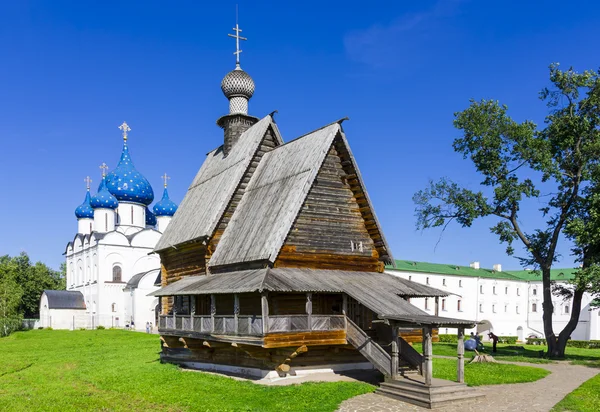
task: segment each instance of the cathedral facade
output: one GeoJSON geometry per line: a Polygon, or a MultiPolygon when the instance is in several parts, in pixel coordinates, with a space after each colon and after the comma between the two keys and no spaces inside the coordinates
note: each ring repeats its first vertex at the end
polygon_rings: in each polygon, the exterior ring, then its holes
{"type": "Polygon", "coordinates": [[[84,201],[75,210],[78,226],[77,233],[72,241],[68,243],[64,254],[66,259],[66,291],[44,291],[40,303],[40,320],[43,327],[66,329],[106,327],[145,329],[147,323],[155,324],[160,309],[158,298],[146,296],[160,287],[160,258],[151,253],[177,210],[177,206],[169,197],[167,187],[168,176],[164,176],[164,190],[162,198],[150,209],[155,194],[149,182],[133,165],[127,141],[128,126],[125,122],[119,127],[123,131],[124,145],[118,165],[107,174],[107,165],[102,164],[102,180],[95,195],[90,194],[90,179],[86,178],[87,190],[84,201]]]}

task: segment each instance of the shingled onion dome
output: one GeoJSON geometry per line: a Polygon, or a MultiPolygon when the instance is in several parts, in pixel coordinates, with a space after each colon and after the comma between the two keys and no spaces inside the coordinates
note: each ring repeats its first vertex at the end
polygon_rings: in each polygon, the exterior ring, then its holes
{"type": "Polygon", "coordinates": [[[88,218],[93,219],[94,217],[94,212],[92,207],[90,203],[91,199],[90,193],[88,189],[84,200],[82,204],[78,206],[75,210],[75,214],[77,218],[77,219],[88,218]]]}
{"type": "Polygon", "coordinates": [[[176,212],[178,207],[169,197],[167,188],[165,187],[163,194],[162,199],[154,205],[153,209],[155,216],[167,216],[172,217],[176,212]]]}
{"type": "Polygon", "coordinates": [[[248,101],[252,96],[255,90],[255,85],[253,80],[249,74],[242,70],[239,64],[236,64],[236,68],[227,74],[223,79],[221,83],[221,89],[225,96],[230,102],[230,114],[235,114],[237,113],[248,114],[248,101]]]}
{"type": "Polygon", "coordinates": [[[97,194],[91,197],[90,206],[95,209],[101,208],[114,209],[118,208],[118,202],[116,198],[111,194],[107,188],[106,183],[106,179],[104,176],[98,190],[97,194]]]}
{"type": "Polygon", "coordinates": [[[145,222],[147,226],[156,226],[157,222],[157,220],[155,214],[151,212],[149,208],[147,207],[146,206],[145,213],[145,222]]]}
{"type": "Polygon", "coordinates": [[[137,170],[133,164],[129,151],[127,143],[127,132],[131,130],[125,122],[119,127],[123,132],[124,143],[120,160],[116,168],[107,175],[106,180],[106,185],[111,194],[115,196],[118,201],[137,203],[146,205],[150,205],[154,199],[153,189],[147,179],[140,173],[137,170]]]}

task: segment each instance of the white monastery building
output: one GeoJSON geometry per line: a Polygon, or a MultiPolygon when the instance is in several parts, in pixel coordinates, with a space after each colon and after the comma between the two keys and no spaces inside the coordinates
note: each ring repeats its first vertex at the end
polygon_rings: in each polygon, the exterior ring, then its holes
{"type": "Polygon", "coordinates": [[[124,143],[120,160],[116,168],[106,175],[106,164],[101,165],[102,180],[95,195],[90,195],[90,178],[86,178],[87,190],[84,202],[75,209],[78,225],[77,235],[67,245],[65,253],[67,270],[67,291],[44,291],[40,301],[40,320],[42,326],[63,329],[106,327],[129,327],[133,324],[136,330],[144,330],[148,321],[155,325],[159,310],[159,298],[147,296],[160,287],[160,261],[158,255],[150,254],[177,210],[177,206],[169,197],[167,189],[168,175],[164,175],[164,191],[161,200],[156,203],[151,211],[149,207],[154,199],[154,192],[148,180],[136,170],[132,162],[127,142],[128,125],[124,123],[119,127],[123,132],[124,143]]]}
{"type": "MultiPolygon", "coordinates": [[[[477,320],[478,326],[473,332],[483,333],[486,339],[488,330],[499,336],[516,336],[520,342],[530,337],[543,338],[542,304],[543,300],[541,275],[533,271],[503,271],[500,264],[494,265],[493,269],[482,269],[477,261],[465,266],[396,260],[396,268],[387,267],[385,272],[413,281],[447,291],[450,296],[438,298],[437,307],[434,298],[418,299],[410,299],[411,304],[432,314],[438,311],[440,316],[461,319],[477,320]]],[[[592,310],[590,303],[594,300],[590,294],[584,294],[582,302],[578,326],[571,336],[572,340],[600,340],[600,310],[592,310]]],[[[555,295],[553,302],[554,306],[553,323],[555,332],[559,333],[569,321],[572,302],[555,295]]],[[[551,278],[555,283],[565,283],[572,279],[575,269],[552,269],[551,278]]],[[[438,333],[456,333],[456,330],[443,328],[438,333]]]]}

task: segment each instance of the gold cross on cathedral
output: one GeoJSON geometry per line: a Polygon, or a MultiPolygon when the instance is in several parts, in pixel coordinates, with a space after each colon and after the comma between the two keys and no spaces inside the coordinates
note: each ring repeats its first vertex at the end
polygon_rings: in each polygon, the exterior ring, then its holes
{"type": "Polygon", "coordinates": [[[108,165],[107,167],[106,163],[102,163],[99,168],[102,170],[102,177],[105,177],[106,175],[106,170],[108,169],[108,165]]]}
{"type": "Polygon", "coordinates": [[[84,180],[85,184],[86,182],[86,187],[88,191],[90,190],[90,186],[92,182],[92,180],[88,175],[84,180]]]}
{"type": "Polygon", "coordinates": [[[121,129],[123,133],[123,138],[126,143],[127,140],[128,132],[131,131],[131,130],[127,123],[124,121],[119,127],[120,131],[121,129]]]}
{"type": "Polygon", "coordinates": [[[169,178],[170,179],[172,178],[165,173],[161,178],[163,179],[164,183],[164,187],[167,188],[169,178]]]}
{"type": "Polygon", "coordinates": [[[242,31],[239,27],[237,20],[237,5],[236,7],[236,26],[232,29],[235,31],[235,35],[233,34],[228,34],[228,36],[236,39],[236,50],[233,54],[237,55],[236,56],[236,66],[240,66],[240,54],[243,50],[240,50],[240,40],[246,40],[248,39],[239,35],[242,31]]]}

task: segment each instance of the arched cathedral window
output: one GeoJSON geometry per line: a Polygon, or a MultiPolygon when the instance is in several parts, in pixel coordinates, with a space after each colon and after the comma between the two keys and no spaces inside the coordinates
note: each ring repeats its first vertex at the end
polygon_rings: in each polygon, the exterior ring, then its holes
{"type": "Polygon", "coordinates": [[[113,282],[122,282],[122,271],[120,266],[114,266],[113,269],[113,282]]]}

